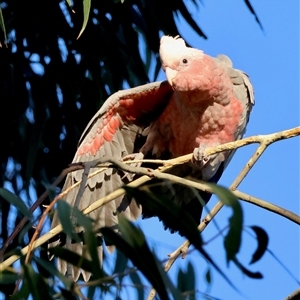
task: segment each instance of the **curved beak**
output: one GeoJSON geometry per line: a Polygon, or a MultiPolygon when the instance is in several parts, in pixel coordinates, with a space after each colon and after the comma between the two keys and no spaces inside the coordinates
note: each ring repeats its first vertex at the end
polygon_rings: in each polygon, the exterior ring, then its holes
{"type": "Polygon", "coordinates": [[[171,86],[173,86],[173,80],[177,73],[177,71],[172,69],[168,67],[166,67],[165,70],[166,76],[168,81],[171,86]]]}

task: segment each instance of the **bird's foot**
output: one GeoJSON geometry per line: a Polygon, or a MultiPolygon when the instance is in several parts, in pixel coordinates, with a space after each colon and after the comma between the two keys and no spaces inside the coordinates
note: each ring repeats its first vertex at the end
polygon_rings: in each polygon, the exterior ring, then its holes
{"type": "Polygon", "coordinates": [[[205,147],[201,145],[200,146],[194,149],[192,158],[192,162],[197,168],[201,169],[208,163],[211,158],[210,156],[205,155],[205,147]]]}

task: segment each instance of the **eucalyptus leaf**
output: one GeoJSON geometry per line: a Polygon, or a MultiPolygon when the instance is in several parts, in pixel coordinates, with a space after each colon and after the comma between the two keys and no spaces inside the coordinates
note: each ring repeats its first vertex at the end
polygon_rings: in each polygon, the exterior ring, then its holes
{"type": "Polygon", "coordinates": [[[252,264],[260,260],[266,251],[268,246],[269,239],[268,235],[265,230],[258,226],[250,226],[250,227],[254,232],[256,236],[257,242],[258,243],[257,248],[252,257],[250,264],[252,264]]]}
{"type": "Polygon", "coordinates": [[[83,0],[83,22],[82,27],[77,38],[77,39],[81,36],[85,29],[87,25],[89,17],[91,6],[91,0],[83,0]]]}
{"type": "Polygon", "coordinates": [[[241,238],[243,226],[243,212],[240,204],[237,197],[229,190],[219,185],[213,184],[209,184],[214,192],[218,197],[223,204],[232,208],[233,212],[232,216],[229,219],[229,230],[224,240],[224,244],[226,252],[227,262],[228,263],[235,258],[240,249],[241,243],[241,238]]]}
{"type": "Polygon", "coordinates": [[[154,253],[151,252],[144,235],[140,229],[135,226],[124,217],[119,214],[119,226],[121,234],[116,233],[113,229],[106,227],[99,229],[105,238],[109,243],[113,244],[127,256],[149,281],[156,290],[161,299],[169,299],[167,288],[171,291],[174,299],[181,299],[180,294],[174,288],[171,282],[163,270],[154,253]]]}
{"type": "Polygon", "coordinates": [[[31,213],[26,206],[21,198],[20,198],[11,192],[4,188],[0,188],[0,196],[8,202],[15,207],[25,216],[29,218],[31,217],[31,213]]]}

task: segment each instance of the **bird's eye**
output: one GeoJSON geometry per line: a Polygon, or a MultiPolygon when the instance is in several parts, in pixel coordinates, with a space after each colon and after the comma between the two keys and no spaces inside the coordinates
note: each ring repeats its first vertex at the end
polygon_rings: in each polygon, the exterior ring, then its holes
{"type": "Polygon", "coordinates": [[[184,58],[182,61],[185,65],[188,61],[188,60],[184,58]]]}

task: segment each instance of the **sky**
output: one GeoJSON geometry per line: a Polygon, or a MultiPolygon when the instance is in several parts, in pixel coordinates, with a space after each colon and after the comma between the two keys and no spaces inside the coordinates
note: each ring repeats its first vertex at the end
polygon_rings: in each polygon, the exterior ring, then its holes
{"type": "MultiPolygon", "coordinates": [[[[277,132],[299,126],[299,1],[266,1],[252,0],[251,2],[264,28],[263,32],[242,0],[223,1],[209,0],[202,2],[198,11],[193,5],[189,5],[190,12],[208,37],[207,41],[200,37],[180,18],[178,19],[179,31],[188,44],[212,56],[223,54],[228,55],[236,68],[244,71],[250,76],[255,92],[255,105],[252,112],[245,137],[277,132]]],[[[233,289],[213,269],[212,274],[212,284],[207,291],[204,278],[208,265],[194,250],[185,260],[179,259],[174,265],[170,273],[175,282],[179,267],[185,270],[190,261],[196,269],[198,292],[208,292],[211,296],[221,299],[256,299],[283,299],[299,287],[294,278],[267,252],[262,259],[253,265],[248,265],[256,248],[256,241],[244,231],[242,238],[242,246],[237,258],[253,272],[258,271],[263,274],[263,280],[251,279],[242,274],[232,263],[227,267],[222,237],[209,242],[205,249],[241,292],[240,294],[233,289]]],[[[277,142],[268,148],[241,184],[239,190],[282,207],[299,215],[299,137],[277,142]]],[[[256,225],[265,229],[269,237],[269,249],[296,278],[300,279],[300,256],[299,247],[300,235],[299,226],[280,216],[250,204],[242,202],[245,227],[256,225]]],[[[155,219],[138,221],[159,258],[164,259],[184,241],[177,235],[164,231],[161,224],[155,219]]],[[[253,145],[238,150],[218,183],[228,188],[242,168],[254,152],[257,146],[253,145]]],[[[230,209],[225,208],[214,218],[221,229],[225,227],[231,214],[230,209]]],[[[204,241],[208,241],[218,233],[216,227],[211,223],[202,234],[204,241]]],[[[218,200],[214,196],[207,207],[212,208],[218,200]]],[[[161,72],[158,79],[165,80],[165,74],[161,72]]],[[[201,293],[197,293],[197,299],[201,299],[201,293]]]]}

